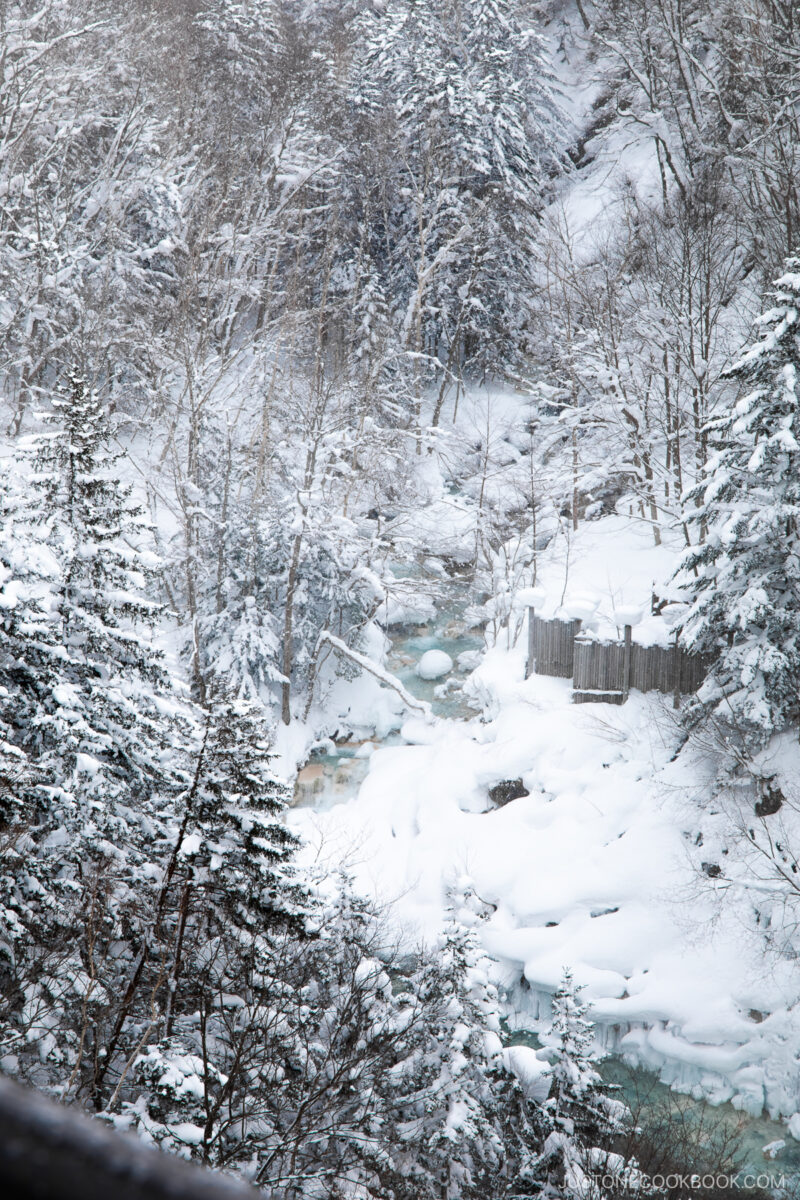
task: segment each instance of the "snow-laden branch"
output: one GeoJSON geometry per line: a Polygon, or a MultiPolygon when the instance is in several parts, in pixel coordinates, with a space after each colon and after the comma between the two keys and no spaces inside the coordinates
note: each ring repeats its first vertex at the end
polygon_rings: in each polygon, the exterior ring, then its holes
{"type": "Polygon", "coordinates": [[[325,643],[354,662],[364,670],[370,673],[383,683],[397,692],[407,707],[420,711],[427,719],[431,719],[433,714],[429,703],[413,696],[396,677],[372,661],[364,655],[350,648],[344,641],[327,631],[322,631],[318,639],[318,645],[325,643]]]}

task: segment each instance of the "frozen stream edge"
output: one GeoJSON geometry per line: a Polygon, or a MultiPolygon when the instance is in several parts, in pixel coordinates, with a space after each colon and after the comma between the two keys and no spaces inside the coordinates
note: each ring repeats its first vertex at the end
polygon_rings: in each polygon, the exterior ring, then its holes
{"type": "MultiPolygon", "coordinates": [[[[671,1095],[689,1096],[701,1112],[711,1101],[715,1118],[735,1130],[748,1166],[762,1173],[800,1175],[800,1143],[795,1142],[784,1123],[736,1109],[729,1102],[713,1103],[721,1082],[713,1083],[708,1071],[703,1072],[666,1053],[658,1053],[653,1044],[653,1028],[642,1022],[621,1022],[598,1012],[594,1014],[599,1042],[609,1056],[606,1061],[613,1076],[615,1063],[624,1063],[631,1071],[630,1082],[656,1088],[653,1094],[662,1104],[671,1095]],[[761,1148],[782,1139],[787,1145],[774,1161],[765,1159],[761,1148]],[[664,1082],[652,1085],[653,1072],[664,1082]],[[704,1088],[698,1079],[705,1075],[704,1088]],[[706,1100],[697,1098],[704,1092],[706,1100]]],[[[416,675],[416,662],[429,650],[443,650],[455,660],[466,651],[477,651],[483,644],[483,638],[457,629],[459,614],[464,605],[457,603],[433,623],[397,633],[393,639],[388,666],[408,690],[434,705],[437,726],[464,725],[476,716],[474,708],[465,705],[460,686],[468,672],[462,669],[442,690],[442,680],[425,682],[416,675]]],[[[300,774],[296,804],[308,811],[323,815],[335,806],[354,804],[370,772],[372,750],[391,748],[398,752],[413,749],[415,743],[396,734],[353,741],[344,745],[327,744],[300,774]]],[[[536,1025],[549,1011],[549,993],[534,986],[526,990],[512,989],[515,1006],[508,1019],[516,1040],[524,1039],[528,1029],[534,1038],[536,1025]]],[[[490,953],[507,966],[515,960],[489,944],[490,953]]]]}

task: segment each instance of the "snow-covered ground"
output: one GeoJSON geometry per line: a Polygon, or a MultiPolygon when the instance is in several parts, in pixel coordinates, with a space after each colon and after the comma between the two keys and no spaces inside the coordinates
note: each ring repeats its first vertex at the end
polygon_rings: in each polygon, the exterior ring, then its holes
{"type": "MultiPolygon", "coordinates": [[[[523,1026],[547,1015],[547,1000],[567,964],[587,987],[600,1037],[608,1047],[658,1071],[666,1082],[718,1102],[729,1100],[747,1112],[791,1116],[800,1106],[800,1080],[793,1068],[800,1045],[800,1011],[794,1008],[798,990],[794,963],[778,956],[765,960],[763,937],[756,931],[746,880],[708,880],[697,860],[723,852],[720,818],[709,813],[708,764],[686,749],[673,761],[680,734],[669,698],[633,693],[625,707],[571,704],[571,682],[536,676],[524,681],[524,636],[511,649],[501,643],[488,651],[466,685],[483,705],[483,716],[465,721],[409,719],[402,728],[404,744],[375,750],[357,796],[322,812],[296,808],[289,817],[314,854],[349,863],[361,888],[395,904],[400,920],[418,936],[430,935],[442,921],[448,882],[468,873],[481,897],[497,907],[486,928],[486,942],[523,1026]],[[487,793],[495,783],[519,778],[529,793],[497,809],[487,793]],[[694,847],[703,828],[706,839],[702,853],[694,847]]],[[[617,610],[648,609],[651,591],[666,588],[678,544],[655,548],[648,526],[618,516],[585,524],[570,539],[566,590],[596,605],[596,623],[612,634],[617,610]]],[[[565,588],[566,545],[556,538],[539,566],[546,607],[559,610],[565,588]]],[[[653,620],[641,623],[646,640],[661,640],[653,620]]],[[[790,771],[793,748],[782,769],[790,771]]]]}

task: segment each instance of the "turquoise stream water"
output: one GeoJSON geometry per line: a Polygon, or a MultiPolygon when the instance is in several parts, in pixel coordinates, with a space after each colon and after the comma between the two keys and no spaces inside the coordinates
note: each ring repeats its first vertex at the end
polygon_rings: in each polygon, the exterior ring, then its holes
{"type": "MultiPolygon", "coordinates": [[[[483,631],[468,626],[464,617],[470,599],[463,580],[454,579],[451,586],[456,597],[438,610],[434,619],[428,623],[407,625],[390,630],[391,644],[386,666],[414,697],[429,702],[436,717],[468,720],[476,715],[476,710],[461,690],[461,685],[472,668],[458,663],[459,656],[468,652],[475,654],[484,648],[483,631]],[[446,678],[430,681],[421,679],[417,673],[417,665],[423,654],[430,649],[442,650],[453,659],[454,668],[446,678]]],[[[365,742],[326,743],[314,751],[299,775],[295,793],[295,804],[323,810],[346,801],[356,793],[369,768],[368,747],[403,744],[398,732],[379,739],[369,739],[365,742]]]]}
{"type": "MultiPolygon", "coordinates": [[[[789,1135],[786,1125],[763,1115],[757,1118],[737,1110],[729,1103],[713,1106],[701,1100],[675,1092],[650,1072],[609,1055],[598,1064],[599,1073],[628,1107],[636,1123],[646,1128],[675,1129],[675,1136],[697,1147],[698,1156],[702,1157],[706,1150],[714,1157],[714,1150],[736,1170],[758,1176],[770,1176],[777,1182],[784,1176],[786,1193],[796,1195],[800,1189],[800,1144],[789,1135]],[[784,1147],[769,1155],[764,1154],[764,1148],[784,1141],[784,1147]]],[[[541,1048],[541,1042],[535,1030],[519,1028],[504,1031],[506,1044],[541,1048]]],[[[687,1163],[683,1169],[689,1174],[702,1169],[703,1163],[687,1163]]]]}

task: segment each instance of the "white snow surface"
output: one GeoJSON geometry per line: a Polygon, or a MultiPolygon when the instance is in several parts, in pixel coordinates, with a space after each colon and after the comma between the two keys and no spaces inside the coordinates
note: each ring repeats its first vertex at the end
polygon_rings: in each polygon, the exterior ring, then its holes
{"type": "MultiPolygon", "coordinates": [[[[723,881],[710,881],[697,869],[696,832],[704,828],[708,855],[723,853],[709,809],[708,764],[685,751],[673,761],[679,733],[669,697],[634,692],[625,706],[571,704],[571,681],[524,675],[524,633],[513,648],[490,648],[467,684],[484,705],[484,717],[469,721],[409,719],[402,727],[403,745],[375,749],[358,794],[325,812],[293,809],[288,820],[308,843],[307,854],[349,865],[361,889],[391,903],[412,937],[433,937],[442,925],[448,883],[467,873],[481,898],[497,907],[485,929],[485,942],[523,1027],[549,1018],[549,998],[567,965],[586,989],[601,1040],[608,1048],[658,1071],[665,1082],[718,1103],[727,1100],[749,1113],[791,1117],[800,1107],[800,1079],[793,1069],[793,1054],[800,1051],[800,991],[794,965],[777,955],[765,961],[763,940],[754,925],[747,882],[726,869],[723,881]],[[497,782],[521,777],[530,794],[495,809],[487,792],[497,782]]],[[[582,527],[570,548],[569,589],[598,598],[597,617],[615,633],[614,614],[639,606],[647,615],[651,590],[668,580],[677,546],[655,548],[648,527],[614,516],[582,527]]],[[[557,612],[565,586],[559,546],[554,543],[537,580],[557,612]]],[[[784,775],[800,768],[800,750],[784,747],[784,775]]],[[[645,617],[634,633],[655,632],[660,618],[645,617]]]]}
{"type": "Polygon", "coordinates": [[[422,656],[417,666],[417,673],[422,680],[435,680],[443,677],[451,672],[454,664],[452,659],[445,651],[433,649],[425,652],[422,656]]]}
{"type": "Polygon", "coordinates": [[[651,602],[654,592],[659,602],[677,600],[679,596],[671,577],[684,542],[666,532],[664,544],[656,546],[648,526],[621,513],[583,524],[576,533],[557,535],[540,562],[536,590],[520,589],[524,604],[529,604],[533,594],[536,615],[548,619],[582,619],[584,631],[606,639],[622,639],[626,623],[633,625],[633,640],[645,644],[670,644],[674,639],[670,615],[651,615],[651,602]]]}

